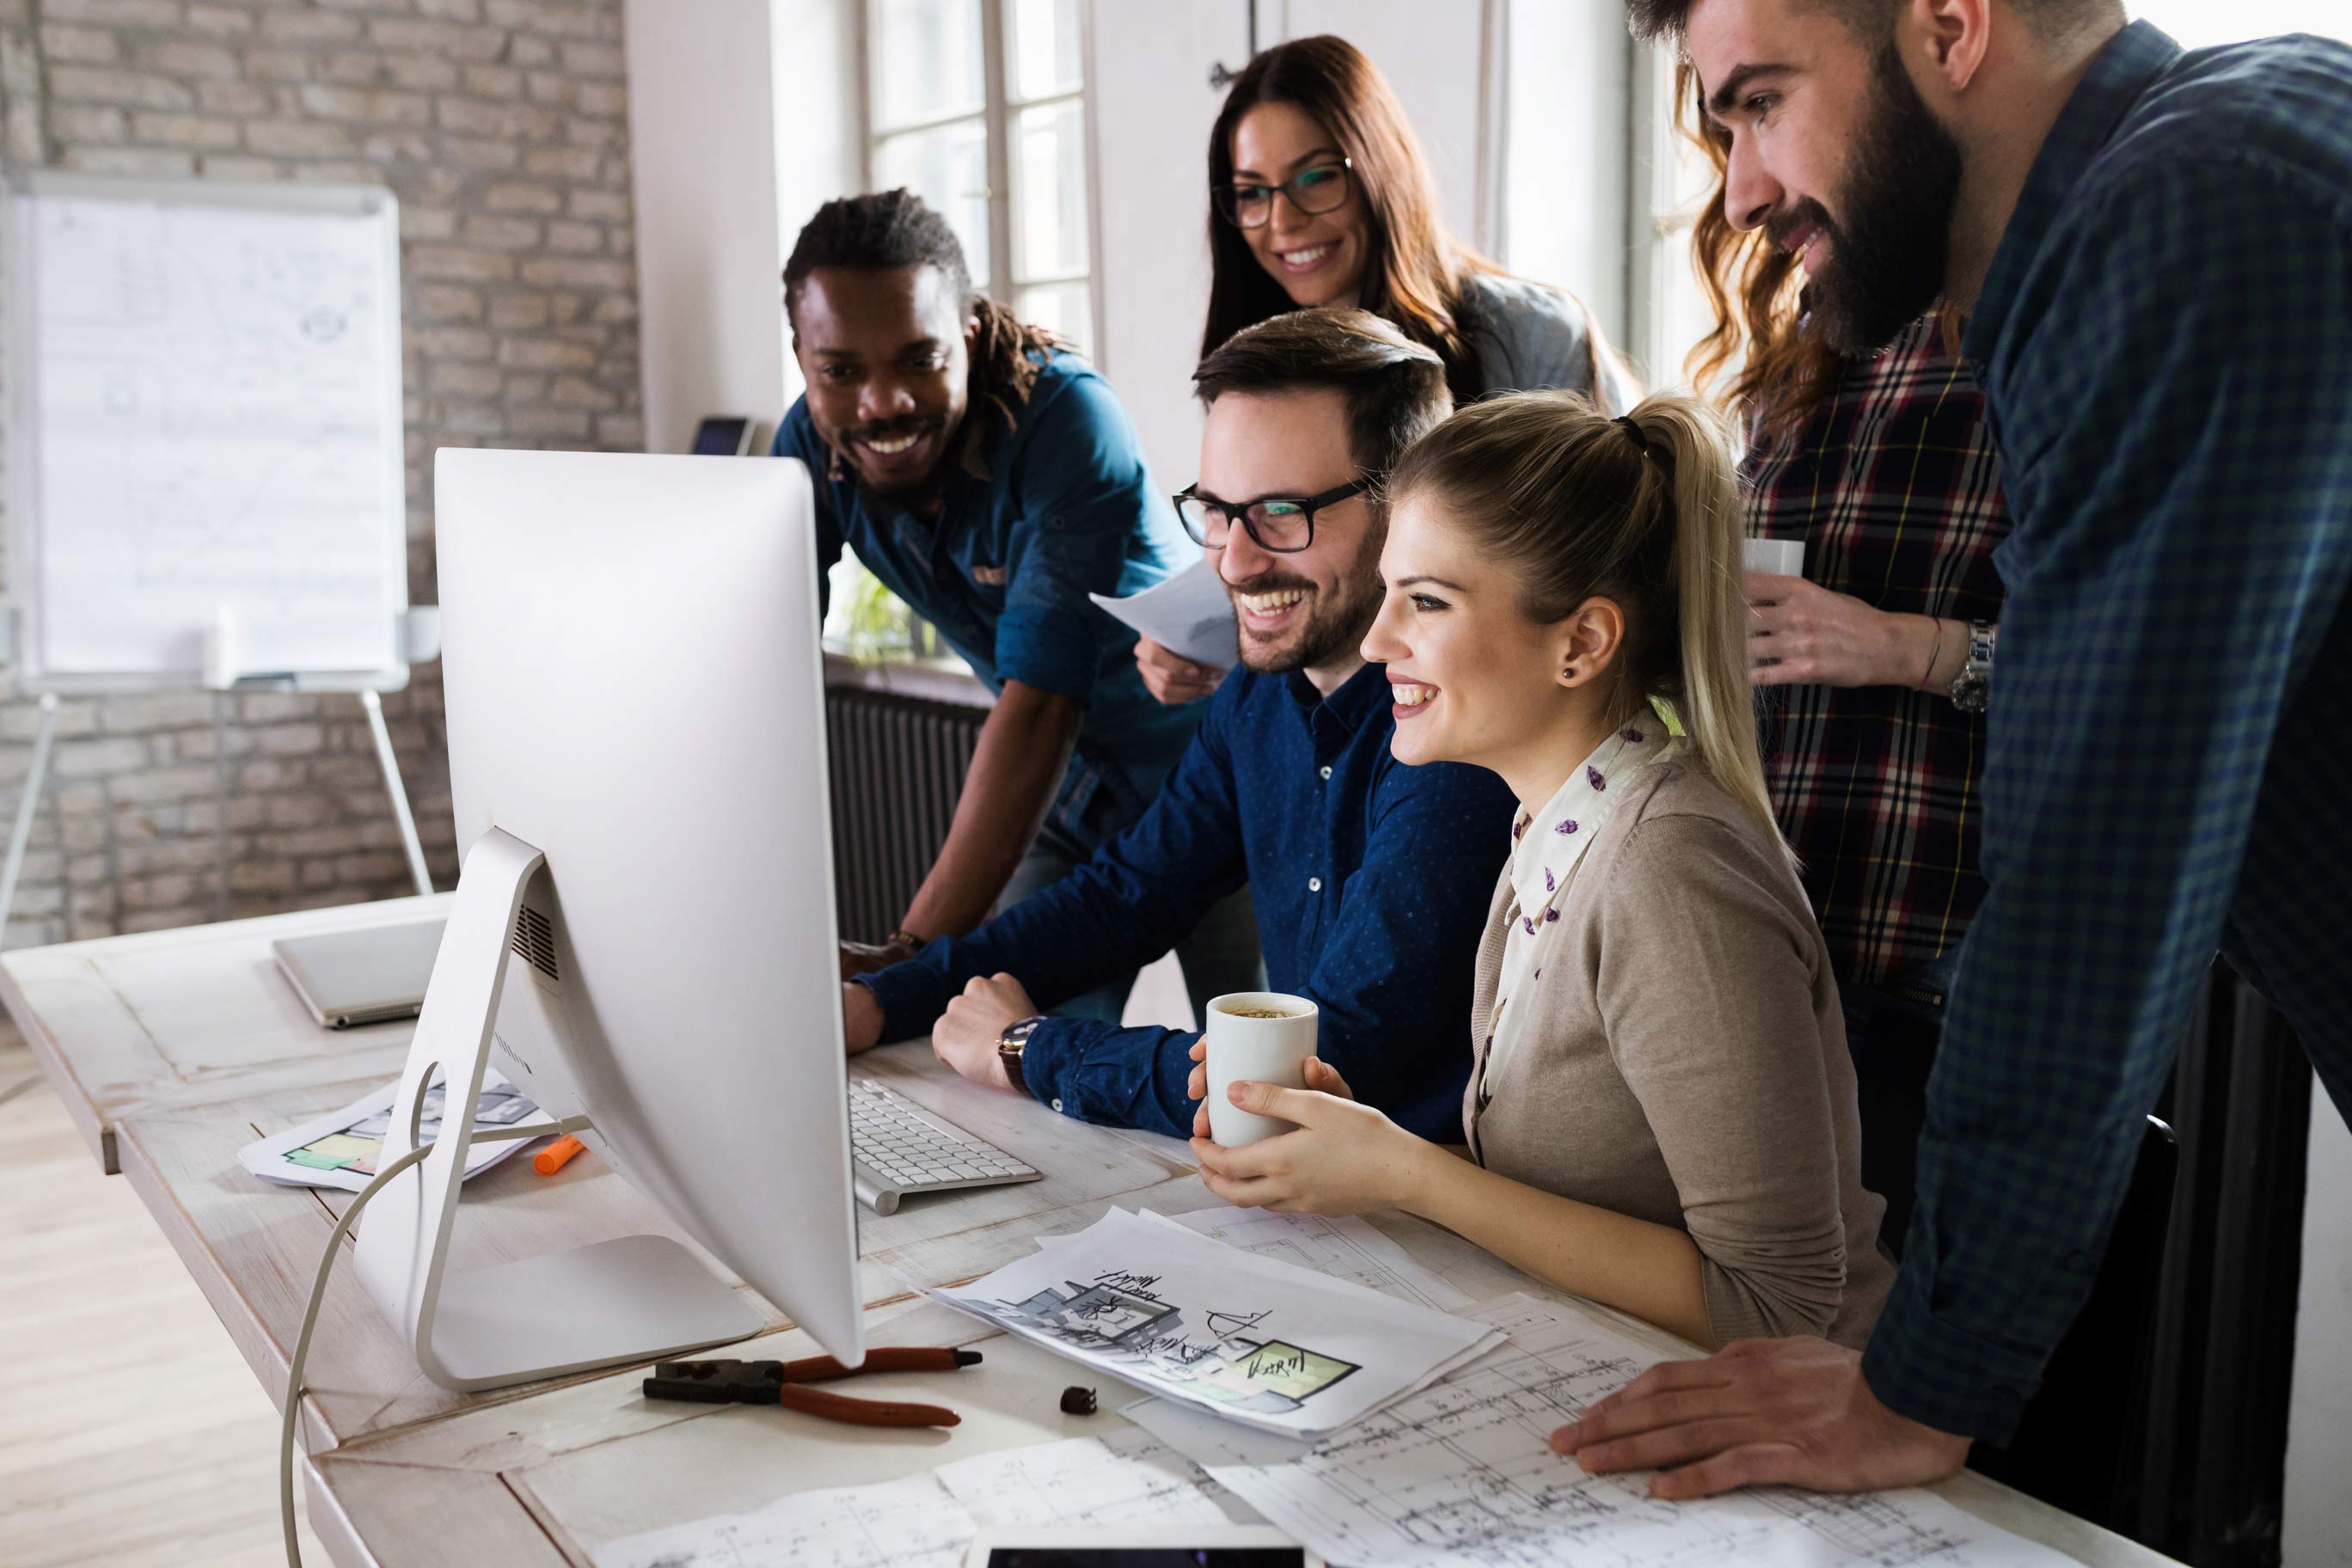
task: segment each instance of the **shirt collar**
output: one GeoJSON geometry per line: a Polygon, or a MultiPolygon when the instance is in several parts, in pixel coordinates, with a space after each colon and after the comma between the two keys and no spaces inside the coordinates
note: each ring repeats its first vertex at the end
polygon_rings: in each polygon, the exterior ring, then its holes
{"type": "Polygon", "coordinates": [[[1392,700],[1383,666],[1367,663],[1328,697],[1318,690],[1302,670],[1292,670],[1284,678],[1286,689],[1304,717],[1313,718],[1318,707],[1350,733],[1361,728],[1362,724],[1392,700]]]}
{"type": "Polygon", "coordinates": [[[2132,22],[2102,47],[2066,102],[2040,149],[2000,239],[1964,338],[1964,356],[1980,363],[1988,360],[2006,318],[2022,290],[2050,230],[2074,185],[2114,133],[2116,127],[2160,72],[2182,53],[2180,47],[2150,23],[2132,22]]]}

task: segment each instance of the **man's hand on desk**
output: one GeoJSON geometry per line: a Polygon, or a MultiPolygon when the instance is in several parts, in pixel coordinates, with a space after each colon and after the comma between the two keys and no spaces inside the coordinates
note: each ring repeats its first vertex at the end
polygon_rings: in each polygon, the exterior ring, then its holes
{"type": "Polygon", "coordinates": [[[884,1019],[878,1000],[867,986],[845,982],[843,985],[843,1009],[846,1054],[855,1055],[868,1049],[879,1043],[884,1019]]]}
{"type": "Polygon", "coordinates": [[[951,1000],[932,1030],[931,1044],[936,1057],[965,1079],[1010,1091],[1013,1088],[999,1052],[999,1040],[1009,1025],[1040,1012],[1019,982],[1008,973],[971,979],[961,994],[951,1000]]]}
{"type": "Polygon", "coordinates": [[[840,977],[845,981],[873,973],[913,958],[918,951],[913,945],[901,942],[870,944],[844,941],[839,943],[840,977]]]}
{"type": "Polygon", "coordinates": [[[1791,1485],[1822,1491],[1848,1492],[1927,1483],[1953,1474],[1965,1463],[1971,1440],[1913,1422],[1881,1405],[1863,1376],[1860,1353],[1812,1337],[1738,1341],[1710,1358],[1659,1363],[1550,1436],[1550,1446],[1593,1474],[1658,1467],[1651,1489],[1660,1498],[1706,1497],[1748,1485],[1791,1485]]]}

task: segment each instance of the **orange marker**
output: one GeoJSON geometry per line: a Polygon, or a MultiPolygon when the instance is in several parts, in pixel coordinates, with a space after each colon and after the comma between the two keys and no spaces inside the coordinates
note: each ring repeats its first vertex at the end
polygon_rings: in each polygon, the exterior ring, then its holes
{"type": "Polygon", "coordinates": [[[542,1176],[551,1176],[575,1155],[581,1152],[584,1146],[575,1135],[566,1134],[534,1156],[532,1163],[536,1172],[542,1176]]]}

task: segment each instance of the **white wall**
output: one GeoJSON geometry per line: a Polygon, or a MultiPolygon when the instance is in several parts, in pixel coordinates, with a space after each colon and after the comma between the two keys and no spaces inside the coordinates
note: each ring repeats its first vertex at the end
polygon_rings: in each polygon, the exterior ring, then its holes
{"type": "Polygon", "coordinates": [[[2352,1132],[2325,1090],[2315,1087],[2302,1268],[2284,1500],[2283,1558],[2285,1568],[2352,1568],[2352,1503],[2345,1486],[2352,1472],[2352,1132]]]}
{"type": "Polygon", "coordinates": [[[1629,201],[1627,144],[1632,111],[1628,83],[1634,55],[1621,0],[1511,0],[1504,8],[1501,200],[1496,255],[1513,271],[1564,289],[1580,298],[1620,348],[1628,342],[1629,201]]]}
{"type": "Polygon", "coordinates": [[[779,279],[791,236],[822,197],[857,188],[849,157],[857,122],[856,57],[846,0],[696,0],[690,26],[672,0],[625,0],[647,447],[654,451],[684,451],[698,417],[712,413],[746,413],[769,427],[788,405],[792,376],[784,347],[779,279]]]}
{"type": "Polygon", "coordinates": [[[1207,140],[1224,94],[1208,83],[1213,65],[1240,68],[1247,58],[1247,15],[1244,0],[1208,0],[1181,4],[1139,4],[1132,0],[1093,2],[1088,80],[1095,109],[1102,328],[1097,361],[1139,428],[1156,479],[1171,491],[1195,478],[1201,417],[1191,395],[1190,371],[1196,362],[1209,286],[1205,163],[1207,140]]]}

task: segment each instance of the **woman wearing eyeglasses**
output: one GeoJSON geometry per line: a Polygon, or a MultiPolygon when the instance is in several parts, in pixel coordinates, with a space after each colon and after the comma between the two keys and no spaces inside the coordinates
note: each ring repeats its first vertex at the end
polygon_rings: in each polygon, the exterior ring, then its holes
{"type": "MultiPolygon", "coordinates": [[[[1202,345],[1204,358],[1241,329],[1295,309],[1331,306],[1369,310],[1440,355],[1456,407],[1499,390],[1565,389],[1586,393],[1604,413],[1622,413],[1642,392],[1580,302],[1564,291],[1510,276],[1459,242],[1439,221],[1437,190],[1412,129],[1386,79],[1363,53],[1339,37],[1320,36],[1288,41],[1258,54],[1234,81],[1209,142],[1213,284],[1202,345]]],[[[1145,686],[1163,703],[1183,703],[1209,695],[1225,672],[1183,658],[1145,637],[1135,651],[1145,686]]]]}
{"type": "Polygon", "coordinates": [[[1339,37],[1295,39],[1263,51],[1234,79],[1209,141],[1213,289],[1202,348],[1204,356],[1244,326],[1292,309],[1330,305],[1368,309],[1441,355],[1457,407],[1494,391],[1561,388],[1584,392],[1612,415],[1630,405],[1640,394],[1581,304],[1563,291],[1509,276],[1449,235],[1438,216],[1438,193],[1412,129],[1387,80],[1367,57],[1339,37]]]}

